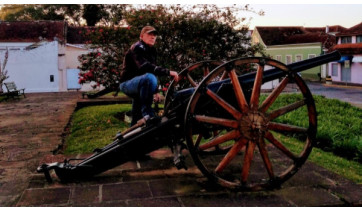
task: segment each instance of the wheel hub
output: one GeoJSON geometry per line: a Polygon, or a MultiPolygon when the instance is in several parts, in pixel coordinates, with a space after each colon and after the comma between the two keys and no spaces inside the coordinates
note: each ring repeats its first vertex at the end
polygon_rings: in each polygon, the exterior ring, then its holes
{"type": "Polygon", "coordinates": [[[242,136],[254,142],[258,141],[259,138],[264,135],[267,130],[268,122],[263,113],[256,111],[250,111],[250,112],[243,114],[242,118],[240,120],[239,130],[240,130],[242,136]]]}

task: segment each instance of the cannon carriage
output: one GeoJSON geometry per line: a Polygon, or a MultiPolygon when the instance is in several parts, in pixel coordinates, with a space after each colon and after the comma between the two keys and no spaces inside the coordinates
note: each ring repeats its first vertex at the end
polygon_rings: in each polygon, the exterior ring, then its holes
{"type": "Polygon", "coordinates": [[[249,58],[241,58],[226,62],[212,61],[203,61],[190,66],[179,73],[181,80],[178,82],[172,81],[166,93],[163,116],[151,119],[145,124],[139,123],[117,135],[113,142],[101,149],[95,150],[94,154],[74,165],[71,159],[63,162],[42,165],[38,167],[37,171],[45,174],[46,179],[51,182],[50,170],[54,170],[60,180],[65,181],[93,176],[131,160],[136,160],[146,154],[165,146],[171,147],[175,155],[174,162],[177,168],[186,168],[182,149],[186,148],[195,163],[200,170],[209,180],[229,189],[246,190],[255,190],[278,187],[296,173],[307,159],[314,145],[317,131],[317,113],[312,95],[305,83],[297,73],[332,61],[338,60],[341,56],[336,52],[288,65],[268,58],[253,57],[249,58]],[[294,84],[300,94],[297,99],[291,99],[287,104],[274,108],[274,104],[282,93],[287,90],[290,83],[294,84]],[[262,84],[279,79],[279,84],[266,94],[262,88],[262,84]],[[295,112],[299,113],[298,119],[289,124],[283,117],[295,112]],[[288,142],[295,137],[299,139],[297,147],[288,142]],[[256,71],[244,74],[245,69],[256,71]],[[260,165],[266,171],[260,172],[260,165]]]}

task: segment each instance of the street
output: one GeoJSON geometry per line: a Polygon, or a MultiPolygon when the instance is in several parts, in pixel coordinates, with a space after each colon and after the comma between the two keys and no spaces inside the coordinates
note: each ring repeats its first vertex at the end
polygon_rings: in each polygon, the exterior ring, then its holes
{"type": "Polygon", "coordinates": [[[335,99],[341,100],[341,101],[350,103],[355,106],[362,108],[362,87],[343,86],[339,85],[329,85],[313,82],[307,82],[307,84],[312,93],[312,94],[325,96],[326,98],[335,99]]]}

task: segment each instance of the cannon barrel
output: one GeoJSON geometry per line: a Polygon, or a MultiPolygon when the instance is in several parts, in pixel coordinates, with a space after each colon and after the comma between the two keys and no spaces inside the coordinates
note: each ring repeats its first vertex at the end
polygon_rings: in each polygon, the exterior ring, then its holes
{"type": "MultiPolygon", "coordinates": [[[[329,62],[332,62],[340,59],[341,55],[338,51],[334,51],[334,52],[316,57],[301,61],[287,65],[287,66],[291,73],[296,73],[300,72],[325,64],[329,62]]],[[[263,77],[263,81],[264,83],[270,81],[280,78],[288,74],[284,71],[277,68],[274,68],[264,71],[263,77]]],[[[240,82],[244,86],[248,87],[252,86],[255,78],[256,72],[252,72],[238,77],[240,82]]],[[[211,87],[218,87],[221,85],[219,84],[227,83],[231,80],[227,79],[222,81],[210,84],[211,87]],[[211,85],[214,84],[216,85],[211,85]]]]}

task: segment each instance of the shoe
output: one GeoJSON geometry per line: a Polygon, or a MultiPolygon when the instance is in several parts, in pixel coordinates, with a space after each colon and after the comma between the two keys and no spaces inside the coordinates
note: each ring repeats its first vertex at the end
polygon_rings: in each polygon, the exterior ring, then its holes
{"type": "Polygon", "coordinates": [[[141,119],[137,121],[136,125],[139,127],[145,125],[150,118],[150,117],[151,116],[147,115],[145,116],[141,119]]]}
{"type": "Polygon", "coordinates": [[[146,126],[149,126],[154,125],[152,126],[159,124],[161,121],[161,117],[157,116],[153,117],[147,120],[146,122],[146,126]]]}

